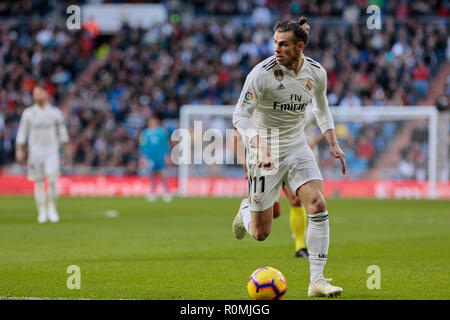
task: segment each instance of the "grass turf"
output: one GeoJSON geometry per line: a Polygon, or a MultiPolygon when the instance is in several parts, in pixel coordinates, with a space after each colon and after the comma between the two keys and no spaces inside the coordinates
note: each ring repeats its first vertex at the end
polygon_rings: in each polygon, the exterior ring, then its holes
{"type": "MultiPolygon", "coordinates": [[[[58,224],[38,224],[33,197],[1,197],[0,205],[0,298],[11,297],[117,299],[137,299],[242,300],[249,299],[246,289],[247,277],[260,266],[272,266],[282,271],[287,280],[288,289],[284,299],[307,299],[309,268],[308,260],[294,257],[294,245],[289,226],[289,205],[286,199],[282,199],[282,216],[274,221],[272,232],[267,241],[257,242],[248,236],[239,242],[233,238],[230,227],[241,199],[231,198],[175,198],[172,203],[165,203],[160,200],[150,204],[142,198],[61,198],[58,203],[61,220],[58,224]],[[67,267],[75,264],[81,269],[81,289],[69,290],[66,285],[68,277],[67,267]]],[[[331,283],[345,288],[341,299],[450,299],[449,279],[450,201],[327,199],[330,218],[330,246],[325,276],[335,279],[331,283]],[[369,290],[366,284],[368,277],[367,268],[372,265],[380,266],[381,273],[381,289],[369,290]]]]}

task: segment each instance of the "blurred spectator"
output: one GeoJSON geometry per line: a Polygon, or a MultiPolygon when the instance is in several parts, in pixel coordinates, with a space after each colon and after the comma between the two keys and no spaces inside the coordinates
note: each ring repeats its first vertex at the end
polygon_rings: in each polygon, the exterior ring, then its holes
{"type": "Polygon", "coordinates": [[[399,162],[398,166],[399,174],[399,178],[404,179],[413,179],[414,175],[415,166],[414,163],[414,154],[408,150],[406,149],[402,151],[402,157],[399,162]]]}
{"type": "Polygon", "coordinates": [[[347,92],[344,98],[341,100],[339,105],[343,107],[359,107],[361,106],[361,102],[359,97],[355,95],[352,91],[347,91],[347,92]]]}
{"type": "Polygon", "coordinates": [[[368,163],[372,159],[375,153],[375,147],[372,141],[373,140],[368,139],[368,137],[364,135],[362,135],[359,139],[356,148],[356,153],[358,157],[367,161],[368,163]]]}
{"type": "MultiPolygon", "coordinates": [[[[111,36],[98,35],[96,23],[85,24],[81,32],[68,32],[62,20],[58,23],[46,23],[44,19],[31,19],[21,22],[5,20],[0,26],[0,121],[1,163],[13,163],[14,141],[19,117],[24,108],[31,103],[30,92],[39,79],[43,79],[56,105],[69,105],[66,111],[68,128],[74,151],[73,165],[81,172],[89,172],[90,168],[107,173],[136,173],[138,157],[137,133],[145,126],[144,119],[154,112],[163,115],[162,125],[175,129],[181,106],[186,103],[229,105],[235,104],[246,76],[255,65],[273,53],[272,23],[281,18],[296,18],[303,14],[311,19],[311,39],[304,53],[320,62],[328,72],[328,97],[330,105],[362,107],[369,105],[418,105],[429,91],[430,83],[449,54],[447,24],[448,4],[435,0],[425,1],[400,1],[378,2],[383,12],[383,30],[372,32],[365,27],[364,15],[367,5],[365,1],[348,0],[338,1],[317,1],[295,0],[288,2],[277,0],[226,1],[216,0],[192,0],[183,2],[183,6],[192,6],[197,19],[191,24],[165,22],[146,29],[134,29],[125,24],[119,32],[111,36]],[[94,59],[101,59],[105,64],[91,77],[83,80],[81,76],[94,59]],[[431,22],[424,23],[415,18],[432,14],[431,22]],[[73,97],[69,99],[78,80],[83,84],[73,97]],[[227,19],[208,19],[209,15],[227,15],[227,19]]],[[[354,140],[361,148],[352,155],[356,167],[364,168],[364,161],[375,161],[379,150],[385,148],[399,128],[394,123],[372,128],[377,131],[375,142],[369,137],[357,139],[364,129],[352,125],[347,128],[346,147],[355,148],[354,140]]],[[[10,5],[0,4],[0,16],[11,17],[34,13],[43,18],[50,10],[49,1],[24,1],[13,1],[10,5]]],[[[180,1],[163,1],[172,13],[182,10],[180,1]]],[[[335,162],[325,157],[322,163],[328,168],[335,162]]],[[[448,105],[442,97],[439,103],[441,109],[448,105]]]]}
{"type": "Polygon", "coordinates": [[[254,9],[251,17],[254,25],[260,24],[266,27],[270,26],[272,22],[270,9],[264,6],[258,6],[258,7],[254,9]]]}
{"type": "Polygon", "coordinates": [[[449,111],[450,109],[449,99],[450,95],[450,75],[447,75],[445,87],[445,92],[437,98],[436,105],[439,111],[449,111]]]}
{"type": "Polygon", "coordinates": [[[421,99],[425,98],[428,92],[428,90],[429,70],[428,69],[423,62],[419,62],[415,68],[413,72],[413,76],[415,84],[415,86],[418,92],[421,99]]]}

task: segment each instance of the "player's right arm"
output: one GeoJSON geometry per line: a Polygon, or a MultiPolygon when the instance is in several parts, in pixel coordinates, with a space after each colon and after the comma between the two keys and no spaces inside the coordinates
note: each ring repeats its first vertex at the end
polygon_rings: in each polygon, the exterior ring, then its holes
{"type": "Polygon", "coordinates": [[[143,156],[145,154],[146,142],[147,141],[145,133],[147,133],[146,132],[145,128],[140,134],[139,139],[139,147],[140,155],[143,156]]]}
{"type": "Polygon", "coordinates": [[[24,162],[25,158],[25,143],[26,143],[30,127],[29,122],[28,116],[28,112],[25,110],[22,114],[22,115],[20,119],[18,130],[16,137],[16,154],[15,154],[17,162],[22,163],[24,162]]]}
{"type": "Polygon", "coordinates": [[[24,144],[16,144],[16,159],[18,163],[23,163],[25,158],[25,149],[24,144]]]}
{"type": "Polygon", "coordinates": [[[139,140],[139,165],[140,167],[144,167],[147,160],[146,157],[147,142],[146,133],[146,129],[145,129],[140,133],[139,140]]]}
{"type": "Polygon", "coordinates": [[[258,132],[250,120],[250,118],[259,102],[260,102],[265,89],[265,79],[264,74],[260,70],[261,68],[258,64],[250,73],[247,77],[238,102],[236,105],[233,115],[233,124],[239,132],[246,148],[252,147],[256,147],[258,151],[258,167],[269,168],[273,167],[275,163],[271,154],[267,142],[259,136],[258,132]]]}

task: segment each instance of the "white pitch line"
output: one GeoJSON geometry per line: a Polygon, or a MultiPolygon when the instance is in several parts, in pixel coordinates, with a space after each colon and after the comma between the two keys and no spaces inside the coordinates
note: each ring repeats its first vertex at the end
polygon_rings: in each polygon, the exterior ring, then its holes
{"type": "MultiPolygon", "coordinates": [[[[0,300],[72,300],[71,298],[57,297],[51,298],[53,297],[24,297],[6,296],[0,296],[0,300]]],[[[73,298],[73,300],[92,300],[89,298],[73,298]]]]}
{"type": "Polygon", "coordinates": [[[82,298],[78,298],[58,297],[25,297],[5,296],[0,296],[0,300],[139,300],[137,299],[100,299],[82,298]]]}

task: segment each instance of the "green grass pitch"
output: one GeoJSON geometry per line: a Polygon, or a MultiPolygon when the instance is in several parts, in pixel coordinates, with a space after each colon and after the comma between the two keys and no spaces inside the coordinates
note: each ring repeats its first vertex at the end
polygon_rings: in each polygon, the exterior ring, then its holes
{"type": "MultiPolygon", "coordinates": [[[[244,300],[249,299],[246,289],[247,277],[260,266],[272,266],[282,271],[287,280],[288,289],[284,299],[307,299],[309,264],[307,260],[294,257],[294,244],[289,226],[289,205],[286,199],[282,198],[282,216],[274,221],[272,232],[267,240],[259,242],[248,237],[239,241],[233,238],[231,224],[240,202],[238,198],[175,198],[171,204],[159,200],[150,204],[142,198],[61,198],[58,203],[61,220],[58,224],[37,224],[33,197],[1,197],[0,202],[0,298],[4,298],[127,299],[141,299],[244,300]],[[81,289],[68,290],[67,279],[72,275],[66,272],[69,265],[80,266],[81,289]]],[[[450,201],[392,200],[359,200],[327,199],[330,218],[330,246],[325,276],[333,279],[333,284],[343,287],[343,295],[338,299],[450,299],[450,250],[450,201]],[[370,265],[380,266],[380,289],[368,289],[367,281],[371,274],[366,271],[370,265]]]]}

